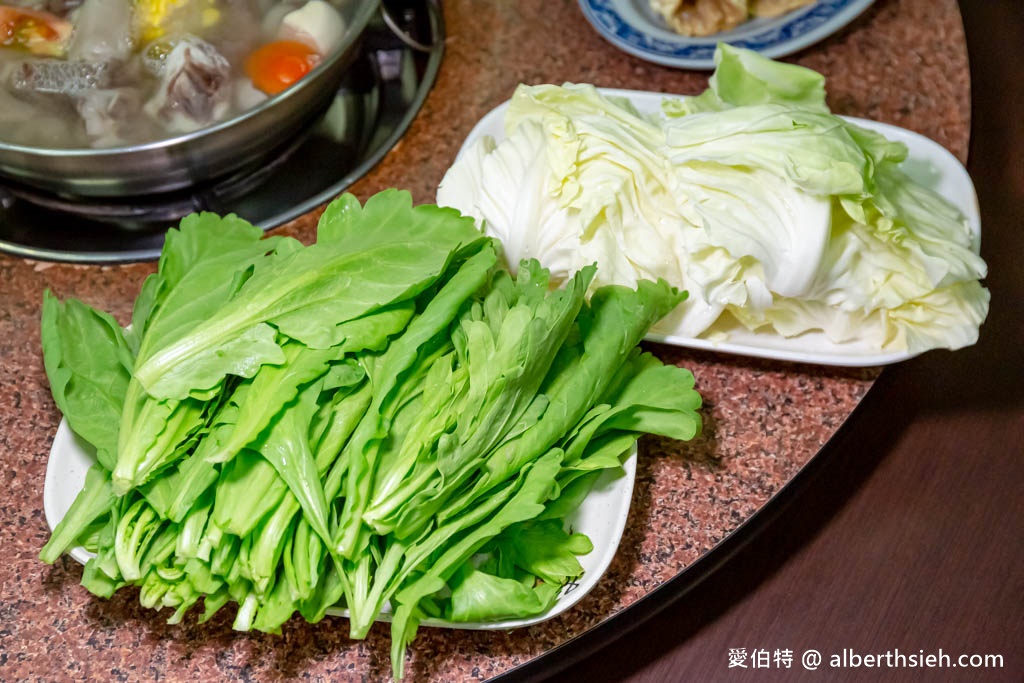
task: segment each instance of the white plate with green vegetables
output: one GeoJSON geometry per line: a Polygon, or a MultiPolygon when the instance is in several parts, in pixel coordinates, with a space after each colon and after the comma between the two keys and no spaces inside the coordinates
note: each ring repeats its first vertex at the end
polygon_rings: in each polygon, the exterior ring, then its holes
{"type": "Polygon", "coordinates": [[[661,278],[689,293],[688,299],[652,328],[647,340],[690,348],[780,360],[843,366],[877,366],[903,361],[931,348],[959,348],[974,343],[987,311],[989,293],[979,284],[987,270],[979,255],[981,227],[975,188],[965,168],[949,151],[925,136],[893,125],[830,114],[825,102],[824,78],[812,71],[721,45],[710,89],[697,96],[596,88],[579,84],[520,86],[509,101],[489,112],[472,130],[438,189],[437,203],[461,210],[504,244],[510,267],[521,257],[537,258],[559,278],[596,261],[600,285],[661,278]]]}
{"type": "Polygon", "coordinates": [[[500,261],[498,241],[480,234],[471,219],[435,205],[413,205],[410,193],[391,189],[360,201],[345,194],[325,207],[312,245],[264,232],[234,215],[192,214],[167,235],[158,268],[143,283],[128,326],[74,298],[43,297],[41,335],[44,363],[55,403],[64,416],[51,449],[43,502],[53,531],[39,558],[51,564],[66,552],[85,564],[81,584],[100,598],[137,585],[142,606],[174,609],[167,621],[177,623],[199,604],[204,622],[229,603],[238,603],[232,628],[275,633],[297,614],[314,623],[329,614],[345,614],[352,639],[365,638],[375,620],[390,621],[396,678],[419,623],[473,629],[503,629],[535,623],[565,611],[595,586],[614,556],[629,511],[638,438],[645,433],[687,440],[699,433],[701,400],[689,370],[664,363],[638,346],[646,331],[682,299],[666,282],[602,288],[587,298],[595,268],[585,269],[557,288],[536,260],[511,274],[500,261]]]}
{"type": "MultiPolygon", "coordinates": [[[[535,617],[485,622],[456,623],[438,619],[424,619],[424,625],[475,630],[496,630],[523,627],[553,618],[571,608],[590,592],[606,572],[615,555],[627,521],[636,475],[636,448],[624,462],[621,471],[605,471],[600,477],[594,487],[576,510],[566,521],[573,530],[588,536],[593,544],[593,551],[579,557],[584,573],[580,578],[564,586],[556,604],[544,613],[535,617]]],[[[53,530],[66,513],[82,488],[88,470],[96,462],[89,446],[71,430],[66,420],[61,420],[55,435],[46,469],[43,497],[44,512],[49,528],[53,530]]],[[[69,550],[69,556],[83,565],[94,555],[80,545],[69,550]]],[[[327,612],[336,616],[348,616],[348,610],[331,608],[327,612]]],[[[387,613],[381,615],[381,620],[387,620],[387,613]]]]}

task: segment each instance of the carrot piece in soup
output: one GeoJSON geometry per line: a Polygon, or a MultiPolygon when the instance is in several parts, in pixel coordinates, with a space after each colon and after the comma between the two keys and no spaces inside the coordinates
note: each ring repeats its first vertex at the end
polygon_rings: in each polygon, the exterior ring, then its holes
{"type": "Polygon", "coordinates": [[[268,94],[273,95],[281,92],[299,80],[313,69],[320,61],[321,57],[312,47],[298,41],[280,40],[263,45],[251,54],[246,61],[246,72],[257,88],[268,94]]]}

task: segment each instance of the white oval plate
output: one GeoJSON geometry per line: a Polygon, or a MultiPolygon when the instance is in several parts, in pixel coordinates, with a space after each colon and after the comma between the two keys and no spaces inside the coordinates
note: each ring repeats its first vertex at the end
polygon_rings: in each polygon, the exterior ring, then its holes
{"type": "Polygon", "coordinates": [[[851,22],[872,4],[872,0],[821,0],[810,6],[799,8],[778,17],[752,19],[731,30],[705,37],[684,36],[675,32],[651,8],[648,0],[578,0],[585,17],[604,38],[620,49],[648,61],[674,67],[694,69],[713,69],[715,46],[720,42],[757,51],[772,58],[788,55],[826,38],[851,22]]]}
{"type": "MultiPolygon", "coordinates": [[[[753,332],[741,328],[730,331],[729,339],[722,341],[652,333],[647,335],[647,340],[676,346],[770,359],[848,367],[874,367],[903,361],[918,355],[905,352],[880,352],[864,342],[836,344],[823,333],[804,333],[798,337],[786,338],[772,332],[753,332]]],[[[980,244],[981,227],[980,212],[975,188],[967,171],[958,159],[945,148],[927,137],[897,126],[853,117],[843,117],[854,124],[879,132],[891,140],[904,143],[908,149],[908,157],[901,167],[912,178],[942,195],[962,212],[974,234],[975,250],[980,244]]],[[[499,141],[505,138],[504,121],[508,101],[486,114],[470,132],[459,152],[459,156],[482,136],[490,136],[499,141]]],[[[659,113],[663,99],[679,96],[665,93],[601,88],[600,92],[606,96],[628,98],[641,113],[659,113]]]]}
{"type": "MultiPolygon", "coordinates": [[[[579,558],[584,571],[580,578],[564,587],[555,605],[545,613],[529,618],[488,622],[454,622],[432,619],[424,620],[422,625],[478,630],[500,630],[532,625],[551,619],[572,607],[590,592],[609,567],[616,552],[627,521],[635,479],[637,451],[635,447],[620,471],[606,470],[599,477],[593,489],[573,515],[566,519],[567,528],[587,535],[593,544],[593,551],[579,558]]],[[[62,419],[55,434],[45,474],[43,498],[45,516],[51,531],[65,515],[84,484],[86,473],[95,461],[91,448],[72,431],[66,421],[62,419]]],[[[93,554],[82,547],[74,547],[68,555],[84,565],[93,554]]],[[[333,609],[327,613],[337,616],[348,616],[347,610],[333,609]]],[[[381,614],[380,621],[387,621],[390,615],[381,614]]]]}

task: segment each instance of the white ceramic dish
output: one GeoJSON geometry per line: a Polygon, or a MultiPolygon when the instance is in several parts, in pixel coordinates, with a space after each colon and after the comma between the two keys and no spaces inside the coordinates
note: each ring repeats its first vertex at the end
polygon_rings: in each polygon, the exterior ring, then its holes
{"type": "Polygon", "coordinates": [[[694,69],[714,69],[713,57],[716,44],[722,42],[757,51],[769,57],[779,57],[796,52],[833,34],[851,22],[872,4],[872,0],[819,0],[815,4],[794,10],[779,17],[751,19],[732,30],[705,37],[688,37],[676,33],[650,7],[648,0],[578,0],[585,17],[604,38],[620,49],[648,61],[674,67],[694,69]]]}
{"type": "MultiPolygon", "coordinates": [[[[579,602],[592,589],[607,570],[616,552],[625,527],[631,501],[636,469],[636,452],[635,448],[620,472],[605,471],[599,478],[594,488],[574,514],[566,522],[573,531],[585,533],[595,546],[590,553],[579,558],[584,570],[582,577],[564,587],[556,604],[547,612],[531,618],[490,622],[453,623],[441,620],[424,620],[423,625],[479,630],[508,629],[535,624],[555,617],[579,602]]],[[[67,512],[84,483],[86,473],[95,461],[90,448],[71,430],[66,421],[62,419],[55,434],[45,474],[43,498],[45,516],[51,531],[67,512]]],[[[83,565],[92,555],[82,547],[75,547],[68,554],[83,565]]],[[[328,612],[337,616],[347,616],[347,610],[335,609],[328,612]]],[[[388,615],[384,614],[380,619],[387,621],[388,615]]]]}
{"type": "MultiPolygon", "coordinates": [[[[730,332],[728,340],[714,340],[651,333],[646,337],[650,341],[684,347],[779,360],[849,367],[873,367],[904,361],[916,355],[903,352],[883,352],[861,343],[835,344],[822,333],[807,333],[795,338],[786,338],[774,333],[754,333],[741,328],[730,332]]],[[[907,144],[908,158],[901,168],[911,177],[938,192],[961,210],[974,233],[976,247],[980,242],[981,226],[979,205],[973,183],[966,169],[954,155],[934,141],[920,134],[892,125],[846,116],[850,122],[877,131],[889,139],[907,144]]],[[[482,136],[489,136],[501,141],[505,136],[503,124],[508,101],[486,114],[471,131],[460,150],[459,155],[482,136]]],[[[642,113],[660,112],[661,101],[672,94],[616,89],[599,89],[604,95],[628,98],[642,113]]]]}

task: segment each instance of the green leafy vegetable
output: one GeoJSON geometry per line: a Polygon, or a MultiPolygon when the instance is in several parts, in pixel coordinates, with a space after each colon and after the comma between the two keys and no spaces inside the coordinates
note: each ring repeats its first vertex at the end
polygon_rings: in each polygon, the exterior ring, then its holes
{"type": "Polygon", "coordinates": [[[120,327],[110,315],[92,309],[80,301],[72,299],[62,303],[48,292],[44,296],[41,325],[41,332],[45,367],[54,400],[74,431],[95,447],[99,461],[106,470],[113,469],[117,459],[118,427],[133,366],[133,357],[120,327]]]}
{"type": "Polygon", "coordinates": [[[138,586],[141,605],[173,608],[172,624],[202,601],[201,623],[231,601],[238,605],[233,628],[274,632],[295,615],[317,622],[333,607],[349,610],[351,637],[364,638],[373,622],[391,609],[394,674],[403,675],[405,649],[427,616],[455,621],[516,619],[541,614],[557,602],[564,586],[584,571],[578,557],[593,550],[589,538],[566,529],[564,518],[576,509],[601,471],[620,468],[642,432],[691,439],[700,428],[700,400],[688,370],[665,365],[635,347],[648,328],[686,296],[663,281],[601,288],[586,296],[596,269],[587,267],[560,288],[536,261],[523,261],[515,277],[500,264],[498,245],[478,232],[471,219],[433,206],[413,207],[408,194],[388,191],[360,204],[348,195],[326,207],[313,245],[269,237],[235,217],[194,216],[170,233],[156,273],[144,282],[129,329],[76,301],[44,300],[43,348],[55,399],[74,429],[95,446],[98,458],[82,490],[39,556],[48,563],[78,544],[92,551],[81,582],[96,595],[109,596],[124,585],[138,586]]]}

